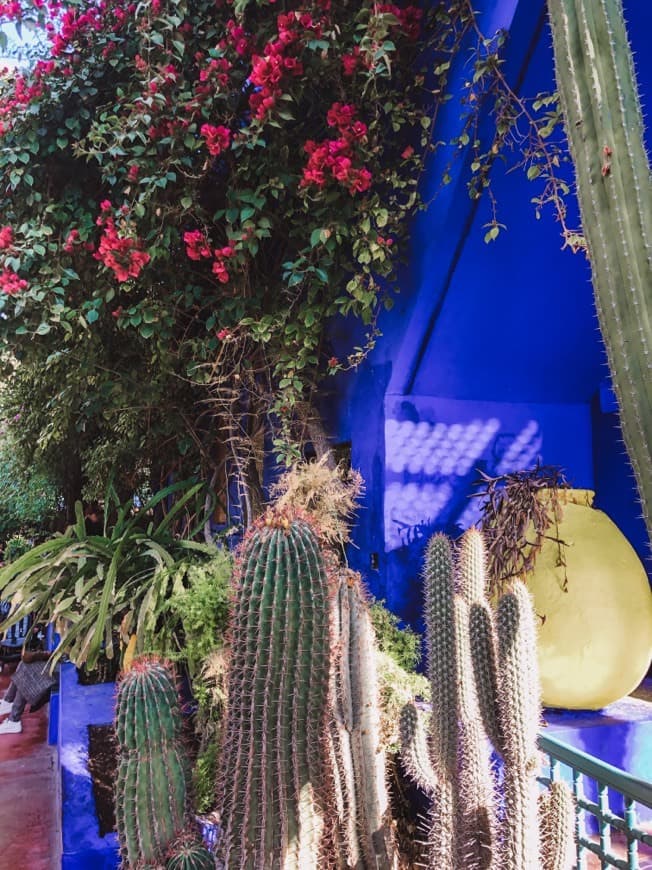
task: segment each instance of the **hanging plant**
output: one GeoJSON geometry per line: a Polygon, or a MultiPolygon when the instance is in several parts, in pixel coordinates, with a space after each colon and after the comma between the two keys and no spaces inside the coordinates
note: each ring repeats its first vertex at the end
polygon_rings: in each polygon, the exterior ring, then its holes
{"type": "Polygon", "coordinates": [[[474,495],[483,499],[481,526],[485,534],[490,594],[501,594],[512,579],[524,576],[533,570],[537,557],[545,541],[550,540],[556,543],[558,551],[558,566],[564,567],[564,584],[566,583],[564,551],[566,544],[559,536],[558,527],[562,514],[560,490],[570,488],[561,470],[554,466],[536,464],[535,469],[514,472],[494,477],[482,473],[481,490],[474,495]]]}

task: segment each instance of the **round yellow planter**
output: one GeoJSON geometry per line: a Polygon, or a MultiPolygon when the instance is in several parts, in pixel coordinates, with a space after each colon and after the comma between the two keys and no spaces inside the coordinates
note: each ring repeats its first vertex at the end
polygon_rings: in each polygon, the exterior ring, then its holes
{"type": "Polygon", "coordinates": [[[591,507],[594,493],[586,490],[561,490],[563,516],[558,528],[559,537],[569,546],[563,548],[567,572],[559,564],[559,548],[552,540],[545,543],[527,580],[533,596],[535,609],[540,618],[538,646],[544,705],[574,709],[599,709],[630,693],[646,674],[652,654],[652,594],[644,567],[628,541],[606,514],[591,507]]]}

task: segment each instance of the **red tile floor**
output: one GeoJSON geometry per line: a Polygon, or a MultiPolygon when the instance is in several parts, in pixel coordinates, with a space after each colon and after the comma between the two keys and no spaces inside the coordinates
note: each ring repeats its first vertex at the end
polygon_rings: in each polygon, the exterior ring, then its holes
{"type": "MultiPolygon", "coordinates": [[[[23,717],[23,731],[19,734],[0,735],[0,870],[55,870],[60,867],[60,847],[59,814],[57,802],[58,788],[56,764],[56,748],[47,744],[48,705],[33,713],[27,711],[23,717]]],[[[13,667],[8,665],[0,676],[0,698],[8,686],[13,667]]]]}

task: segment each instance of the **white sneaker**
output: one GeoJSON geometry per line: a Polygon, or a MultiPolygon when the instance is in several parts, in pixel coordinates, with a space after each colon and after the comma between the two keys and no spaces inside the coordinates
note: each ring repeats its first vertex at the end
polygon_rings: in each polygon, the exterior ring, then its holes
{"type": "Polygon", "coordinates": [[[0,699],[0,716],[5,715],[11,712],[12,707],[12,703],[7,701],[3,698],[4,699],[0,699]]]}
{"type": "Polygon", "coordinates": [[[15,733],[22,733],[22,721],[14,721],[10,719],[6,719],[4,722],[0,723],[0,734],[15,733]]]}

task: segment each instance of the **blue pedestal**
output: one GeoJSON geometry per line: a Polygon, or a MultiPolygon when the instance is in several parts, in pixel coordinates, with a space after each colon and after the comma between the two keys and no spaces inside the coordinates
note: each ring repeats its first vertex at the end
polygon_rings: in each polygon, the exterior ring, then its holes
{"type": "Polygon", "coordinates": [[[117,836],[113,833],[100,837],[92,789],[92,782],[88,767],[88,726],[110,724],[113,720],[115,689],[114,682],[84,687],[78,684],[76,668],[68,663],[62,666],[60,680],[58,746],[62,795],[62,870],[115,870],[119,864],[117,836]]]}

